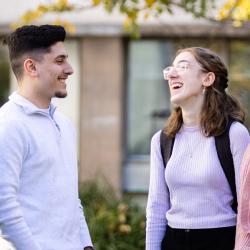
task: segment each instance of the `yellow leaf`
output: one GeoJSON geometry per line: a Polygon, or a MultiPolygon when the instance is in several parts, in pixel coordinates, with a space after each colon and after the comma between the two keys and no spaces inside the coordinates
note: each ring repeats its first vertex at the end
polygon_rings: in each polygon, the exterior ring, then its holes
{"type": "Polygon", "coordinates": [[[155,0],[145,0],[146,4],[150,7],[157,1],[155,0]]]}
{"type": "Polygon", "coordinates": [[[65,6],[68,5],[68,0],[58,0],[57,3],[57,4],[61,6],[65,6]]]}
{"type": "Polygon", "coordinates": [[[127,19],[126,17],[123,23],[124,28],[127,30],[129,30],[131,26],[132,22],[131,23],[131,18],[127,17],[127,19]]]}
{"type": "Polygon", "coordinates": [[[53,24],[58,25],[64,26],[63,27],[67,30],[66,31],[70,33],[75,33],[76,31],[76,27],[71,23],[67,21],[64,21],[58,18],[59,19],[56,19],[53,23],[53,24]]]}
{"type": "Polygon", "coordinates": [[[144,18],[145,20],[149,18],[149,13],[147,11],[144,15],[144,18]]]}
{"type": "Polygon", "coordinates": [[[241,26],[242,21],[248,21],[250,16],[250,1],[248,0],[228,0],[219,11],[218,14],[217,18],[220,20],[231,18],[235,22],[233,26],[237,27],[241,26]]]}
{"type": "Polygon", "coordinates": [[[242,22],[238,20],[234,20],[236,21],[233,21],[233,26],[237,28],[242,26],[242,22]]]}
{"type": "Polygon", "coordinates": [[[99,5],[101,2],[101,0],[92,0],[93,5],[99,5]]]}
{"type": "Polygon", "coordinates": [[[45,5],[39,5],[37,8],[38,11],[44,13],[45,13],[49,10],[48,9],[45,5]]]}

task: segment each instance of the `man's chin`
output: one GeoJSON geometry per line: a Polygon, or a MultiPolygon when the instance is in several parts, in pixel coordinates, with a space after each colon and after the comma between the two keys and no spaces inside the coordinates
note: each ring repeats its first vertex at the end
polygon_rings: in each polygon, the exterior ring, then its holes
{"type": "Polygon", "coordinates": [[[56,92],[54,96],[58,98],[65,98],[67,96],[67,92],[56,92]]]}

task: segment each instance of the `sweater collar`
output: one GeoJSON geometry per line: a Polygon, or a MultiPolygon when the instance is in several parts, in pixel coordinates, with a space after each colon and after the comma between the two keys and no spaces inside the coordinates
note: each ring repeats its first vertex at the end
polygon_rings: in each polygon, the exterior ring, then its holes
{"type": "Polygon", "coordinates": [[[31,115],[37,113],[38,113],[51,116],[52,118],[56,109],[56,107],[51,103],[48,109],[41,109],[39,108],[31,102],[16,92],[14,92],[9,96],[9,100],[22,107],[25,113],[29,115],[31,115]]]}

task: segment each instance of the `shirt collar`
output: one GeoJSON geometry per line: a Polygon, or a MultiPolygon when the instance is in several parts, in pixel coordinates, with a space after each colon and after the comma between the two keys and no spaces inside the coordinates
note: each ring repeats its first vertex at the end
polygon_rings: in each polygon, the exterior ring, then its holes
{"type": "Polygon", "coordinates": [[[31,102],[16,92],[14,92],[9,96],[9,100],[22,107],[25,113],[29,115],[31,115],[37,113],[42,113],[46,115],[50,115],[52,118],[56,109],[56,107],[51,103],[49,107],[49,109],[41,109],[39,108],[31,102]]]}

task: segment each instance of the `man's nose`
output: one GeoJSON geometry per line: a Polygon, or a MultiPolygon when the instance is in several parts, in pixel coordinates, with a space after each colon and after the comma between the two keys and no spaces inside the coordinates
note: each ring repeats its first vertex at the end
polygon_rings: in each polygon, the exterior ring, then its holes
{"type": "Polygon", "coordinates": [[[65,69],[66,70],[64,70],[67,75],[70,75],[74,73],[74,71],[70,63],[68,62],[67,61],[67,65],[65,69]]]}

